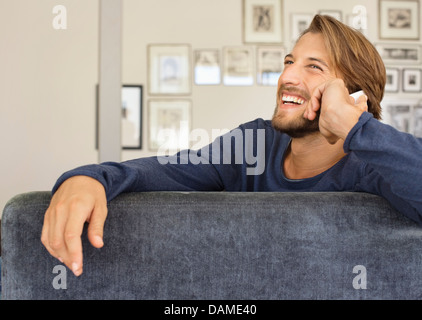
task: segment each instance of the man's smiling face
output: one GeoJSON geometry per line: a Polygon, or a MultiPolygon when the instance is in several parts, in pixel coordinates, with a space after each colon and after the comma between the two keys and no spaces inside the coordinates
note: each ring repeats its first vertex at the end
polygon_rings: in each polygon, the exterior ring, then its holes
{"type": "Polygon", "coordinates": [[[307,105],[311,102],[311,94],[316,87],[326,81],[335,77],[335,72],[324,44],[323,36],[318,33],[307,33],[299,39],[292,52],[285,57],[284,65],[284,69],[278,81],[277,102],[272,121],[273,127],[294,137],[302,137],[315,132],[319,132],[318,117],[311,122],[303,117],[307,105]]]}

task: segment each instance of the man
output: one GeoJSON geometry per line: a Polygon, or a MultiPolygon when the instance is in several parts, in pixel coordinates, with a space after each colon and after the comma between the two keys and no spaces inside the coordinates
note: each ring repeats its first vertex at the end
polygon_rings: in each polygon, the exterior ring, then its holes
{"type": "Polygon", "coordinates": [[[123,192],[135,192],[160,190],[213,191],[344,191],[367,192],[383,196],[397,209],[410,218],[422,225],[422,188],[420,183],[422,174],[422,141],[378,121],[381,111],[380,106],[386,77],[383,62],[374,47],[359,33],[332,18],[317,15],[285,59],[285,68],[279,79],[277,95],[277,102],[272,121],[256,120],[242,125],[230,133],[219,138],[209,146],[197,151],[181,152],[171,157],[153,157],[133,160],[121,163],[108,163],[84,166],[65,173],[58,180],[53,189],[53,197],[45,216],[41,239],[48,251],[71,268],[75,275],[82,274],[82,256],[81,235],[84,222],[89,221],[88,238],[94,247],[102,247],[103,226],[107,213],[107,202],[123,192]],[[251,174],[251,162],[247,161],[251,150],[257,155],[257,161],[264,161],[263,169],[251,174]],[[355,101],[349,94],[361,89],[366,93],[355,101]],[[234,142],[228,152],[224,142],[227,137],[234,142]],[[245,148],[236,148],[238,143],[244,143],[245,148]],[[242,159],[236,159],[242,150],[242,159]]]}

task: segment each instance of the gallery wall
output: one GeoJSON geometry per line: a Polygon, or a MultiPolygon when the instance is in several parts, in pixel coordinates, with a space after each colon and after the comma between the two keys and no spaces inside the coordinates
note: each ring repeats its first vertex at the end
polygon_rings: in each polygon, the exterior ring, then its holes
{"type": "MultiPolygon", "coordinates": [[[[99,0],[9,0],[0,2],[0,91],[0,126],[2,143],[0,209],[15,194],[37,190],[50,190],[58,176],[64,171],[80,165],[99,162],[96,146],[96,86],[98,82],[98,16],[99,0]],[[58,4],[66,8],[67,24],[65,29],[54,29],[53,21],[57,14],[52,11],[58,4]]],[[[261,47],[275,44],[245,42],[243,27],[243,0],[123,0],[122,69],[122,84],[142,86],[141,149],[122,149],[122,160],[157,154],[149,146],[151,119],[150,107],[160,101],[189,101],[191,108],[189,115],[191,130],[198,129],[213,137],[213,132],[233,128],[244,122],[260,117],[270,119],[275,106],[276,86],[259,84],[255,76],[252,85],[227,85],[223,83],[204,85],[194,84],[194,55],[200,50],[211,50],[218,53],[221,64],[221,72],[224,72],[224,51],[230,47],[247,47],[253,54],[254,73],[258,66],[258,53],[261,47]],[[188,92],[174,94],[150,92],[150,88],[148,47],[159,45],[187,45],[189,49],[191,78],[188,92]]],[[[413,81],[421,81],[416,70],[421,70],[420,52],[422,33],[419,29],[418,39],[380,39],[380,4],[378,0],[333,1],[283,0],[281,15],[282,43],[276,46],[288,52],[293,46],[294,19],[301,15],[313,15],[321,11],[334,10],[345,22],[354,21],[356,6],[365,8],[367,15],[367,28],[363,31],[369,39],[387,53],[389,74],[392,81],[386,94],[386,121],[393,122],[404,130],[416,130],[419,126],[414,120],[418,118],[416,106],[422,94],[415,90],[413,81]],[[404,57],[403,49],[408,49],[408,58],[404,57]],[[418,57],[412,58],[415,51],[418,57]]],[[[419,0],[418,21],[422,18],[419,0]]]]}

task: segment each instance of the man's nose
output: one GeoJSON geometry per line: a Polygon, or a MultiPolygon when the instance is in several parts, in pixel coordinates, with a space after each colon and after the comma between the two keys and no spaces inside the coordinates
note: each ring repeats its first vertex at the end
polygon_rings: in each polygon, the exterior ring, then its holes
{"type": "Polygon", "coordinates": [[[301,80],[300,81],[301,77],[300,70],[293,64],[284,69],[279,78],[278,84],[288,85],[293,86],[299,85],[301,80]]]}

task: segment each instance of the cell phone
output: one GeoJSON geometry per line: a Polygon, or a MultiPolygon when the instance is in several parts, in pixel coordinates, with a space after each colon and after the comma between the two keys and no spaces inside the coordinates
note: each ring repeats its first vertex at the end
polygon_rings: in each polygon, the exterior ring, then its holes
{"type": "Polygon", "coordinates": [[[363,90],[362,90],[355,92],[349,95],[355,99],[356,102],[357,100],[360,96],[361,96],[365,94],[363,90]]]}

